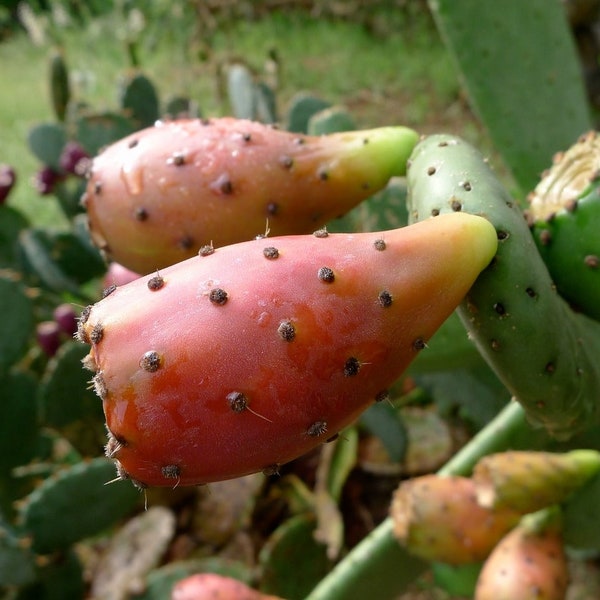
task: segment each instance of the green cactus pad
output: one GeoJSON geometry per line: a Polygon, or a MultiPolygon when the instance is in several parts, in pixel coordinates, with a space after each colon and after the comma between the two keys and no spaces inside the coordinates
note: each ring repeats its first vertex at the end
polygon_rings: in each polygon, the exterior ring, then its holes
{"type": "Polygon", "coordinates": [[[17,265],[18,259],[18,239],[20,232],[28,226],[28,221],[21,213],[12,207],[4,205],[0,207],[0,269],[13,268],[17,265]]]}
{"type": "Polygon", "coordinates": [[[61,153],[67,141],[67,135],[63,125],[56,123],[43,123],[33,127],[29,132],[27,141],[30,149],[33,154],[42,164],[50,167],[59,172],[61,171],[60,160],[61,153]]]}
{"type": "MultiPolygon", "coordinates": [[[[36,402],[37,382],[33,376],[25,373],[12,372],[0,376],[0,388],[2,392],[2,400],[0,404],[0,478],[8,477],[12,468],[25,464],[33,458],[37,449],[36,445],[38,432],[38,419],[36,402]]],[[[2,332],[0,339],[6,339],[2,332]]],[[[1,291],[0,298],[4,298],[1,291]]],[[[14,336],[7,338],[14,340],[14,336]]]]}
{"type": "Polygon", "coordinates": [[[459,309],[459,315],[483,356],[509,390],[524,407],[530,420],[557,437],[566,438],[598,421],[597,392],[600,385],[600,327],[593,321],[573,312],[562,298],[556,294],[551,278],[536,248],[523,214],[504,188],[479,152],[457,136],[435,135],[425,139],[414,149],[408,174],[410,218],[414,221],[453,211],[463,211],[484,216],[495,226],[499,240],[498,252],[491,265],[480,276],[459,309]]]}
{"type": "Polygon", "coordinates": [[[307,129],[309,135],[322,135],[335,132],[356,130],[357,126],[351,114],[342,106],[333,106],[318,112],[311,116],[309,120],[307,129]]]}
{"type": "Polygon", "coordinates": [[[0,275],[0,313],[2,317],[0,324],[0,374],[22,357],[26,350],[34,326],[33,303],[25,287],[21,281],[21,276],[15,272],[5,271],[0,275]]]}
{"type": "Polygon", "coordinates": [[[303,514],[293,517],[280,526],[262,548],[259,559],[262,568],[261,591],[267,593],[278,595],[293,600],[303,600],[312,589],[330,569],[331,564],[326,555],[326,550],[325,546],[316,542],[314,536],[315,526],[315,518],[309,514],[303,514]]]}
{"type": "Polygon", "coordinates": [[[75,542],[99,533],[129,513],[140,501],[141,496],[135,488],[129,484],[118,481],[109,485],[105,485],[115,478],[114,465],[102,457],[63,470],[46,480],[28,496],[20,509],[20,519],[23,529],[29,531],[32,536],[33,549],[40,553],[47,553],[66,547],[75,542]]]}
{"type": "Polygon", "coordinates": [[[556,154],[552,168],[546,174],[529,197],[528,215],[538,250],[547,266],[560,294],[576,309],[600,321],[600,182],[598,175],[600,168],[600,138],[596,132],[590,132],[564,153],[556,154]]]}
{"type": "Polygon", "coordinates": [[[55,357],[49,362],[39,390],[39,400],[42,422],[46,425],[56,429],[76,448],[85,455],[97,455],[102,453],[102,447],[105,440],[104,418],[101,403],[90,385],[91,373],[81,368],[81,362],[87,353],[87,348],[75,342],[69,342],[62,345],[55,357]]]}
{"type": "Polygon", "coordinates": [[[32,228],[24,231],[20,238],[20,243],[28,272],[39,280],[40,284],[59,293],[68,291],[80,297],[79,284],[84,283],[97,276],[102,275],[105,271],[105,265],[98,251],[90,244],[89,239],[83,237],[80,231],[68,232],[59,231],[53,232],[48,230],[32,228]]]}
{"type": "Polygon", "coordinates": [[[19,537],[0,520],[0,589],[12,586],[24,586],[32,583],[36,578],[34,558],[28,547],[26,540],[19,537]]]}
{"type": "Polygon", "coordinates": [[[489,3],[478,0],[428,0],[434,19],[460,71],[472,105],[488,129],[495,146],[500,152],[523,190],[530,190],[554,153],[567,147],[592,126],[591,118],[576,51],[561,2],[544,0],[512,0],[503,2],[501,9],[496,10],[489,3]]]}
{"type": "Polygon", "coordinates": [[[287,130],[298,133],[307,133],[309,121],[312,116],[320,111],[330,107],[331,103],[325,100],[307,93],[301,92],[292,98],[288,109],[287,122],[287,130]]]}
{"type": "Polygon", "coordinates": [[[64,121],[71,95],[69,76],[67,65],[63,53],[56,50],[50,59],[50,92],[52,105],[56,118],[60,121],[64,121]]]}
{"type": "Polygon", "coordinates": [[[144,74],[137,73],[132,76],[124,79],[121,83],[120,90],[120,106],[125,112],[125,114],[133,120],[138,128],[143,128],[153,125],[160,116],[159,101],[157,90],[151,81],[144,74]]]}
{"type": "Polygon", "coordinates": [[[95,114],[86,114],[79,118],[76,123],[76,138],[87,152],[92,156],[96,155],[102,148],[136,131],[137,127],[135,122],[131,119],[118,113],[107,112],[95,114]]]}

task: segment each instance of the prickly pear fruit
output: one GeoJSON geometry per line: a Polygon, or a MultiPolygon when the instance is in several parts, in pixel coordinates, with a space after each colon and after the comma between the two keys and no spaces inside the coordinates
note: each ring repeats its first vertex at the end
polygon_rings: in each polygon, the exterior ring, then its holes
{"type": "Polygon", "coordinates": [[[228,577],[213,573],[199,573],[185,578],[176,583],[172,591],[171,600],[280,600],[279,597],[264,594],[251,588],[241,581],[228,577]]]}
{"type": "Polygon", "coordinates": [[[109,432],[107,455],[117,460],[119,474],[146,485],[168,486],[204,483],[232,478],[284,464],[337,434],[383,393],[420,351],[458,303],[492,257],[497,245],[495,232],[487,220],[469,215],[452,215],[392,231],[354,234],[328,234],[321,230],[312,235],[260,239],[216,249],[208,246],[200,255],[120,287],[82,313],[78,336],[93,346],[84,364],[96,372],[93,385],[102,399],[109,432]]]}
{"type": "Polygon", "coordinates": [[[16,174],[14,169],[10,166],[6,164],[0,164],[0,205],[4,204],[9,194],[13,188],[15,184],[16,180],[16,174]]]}
{"type": "Polygon", "coordinates": [[[474,468],[473,479],[476,484],[478,501],[483,506],[495,508],[502,507],[510,507],[522,513],[534,512],[550,505],[563,502],[589,479],[600,470],[600,455],[597,451],[580,449],[564,453],[524,451],[511,451],[489,455],[481,459],[474,468]]]}
{"type": "Polygon", "coordinates": [[[163,122],[129,136],[111,145],[93,160],[90,179],[82,201],[87,210],[92,238],[108,255],[130,269],[145,274],[193,256],[205,244],[220,246],[249,240],[269,229],[273,235],[310,233],[331,219],[341,215],[384,186],[391,177],[405,173],[406,159],[419,138],[415,132],[403,127],[386,127],[363,131],[338,133],[325,136],[305,136],[279,130],[256,122],[227,117],[216,119],[186,119],[163,122]]]}
{"type": "Polygon", "coordinates": [[[424,559],[456,565],[478,562],[486,558],[496,544],[519,520],[519,513],[510,509],[491,510],[478,505],[474,482],[468,478],[456,476],[444,476],[430,474],[403,481],[394,494],[390,510],[395,538],[413,554],[424,559]]]}
{"type": "Polygon", "coordinates": [[[475,600],[564,600],[569,580],[568,570],[561,532],[560,515],[553,509],[526,515],[519,524],[502,539],[487,559],[478,578],[475,594],[475,600]]]}
{"type": "Polygon", "coordinates": [[[545,428],[553,436],[563,439],[597,422],[599,417],[597,394],[600,384],[600,328],[596,322],[572,311],[567,303],[557,293],[547,269],[537,250],[523,213],[502,185],[481,154],[464,140],[452,135],[434,135],[426,138],[417,145],[409,161],[408,174],[408,194],[409,216],[414,221],[436,215],[461,211],[484,216],[496,227],[499,242],[497,255],[472,288],[458,310],[459,316],[484,358],[523,407],[530,421],[545,428]]]}
{"type": "Polygon", "coordinates": [[[537,247],[553,279],[559,293],[576,309],[600,321],[600,214],[600,136],[595,131],[581,137],[567,152],[555,155],[553,164],[529,197],[529,208],[527,213],[537,247]]]}

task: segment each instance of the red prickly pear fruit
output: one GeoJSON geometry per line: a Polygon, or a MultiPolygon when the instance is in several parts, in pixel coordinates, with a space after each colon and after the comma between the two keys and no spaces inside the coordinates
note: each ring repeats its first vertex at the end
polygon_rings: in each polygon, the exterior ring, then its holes
{"type": "Polygon", "coordinates": [[[6,164],[0,164],[0,205],[4,204],[9,194],[13,188],[16,182],[16,173],[14,169],[10,166],[6,164]]]}
{"type": "Polygon", "coordinates": [[[395,381],[458,304],[496,252],[497,236],[493,226],[483,218],[455,212],[397,230],[374,233],[286,236],[246,242],[212,250],[117,288],[81,314],[78,338],[93,346],[84,364],[96,371],[94,384],[103,401],[109,435],[107,455],[117,460],[119,474],[142,484],[164,486],[199,484],[238,477],[274,467],[303,455],[347,426],[395,381]]]}
{"type": "Polygon", "coordinates": [[[88,186],[81,203],[86,207],[92,240],[109,256],[132,270],[145,274],[193,256],[205,245],[222,246],[252,239],[268,228],[273,235],[310,233],[330,220],[343,214],[386,185],[392,176],[405,174],[407,158],[419,138],[415,131],[402,127],[390,127],[317,136],[302,136],[253,121],[225,117],[214,119],[185,119],[163,122],[133,134],[111,145],[93,160],[88,186]]]}
{"type": "Polygon", "coordinates": [[[524,516],[520,524],[501,540],[485,562],[478,579],[474,599],[479,600],[564,600],[569,582],[568,566],[563,545],[559,513],[553,508],[524,516]]]}
{"type": "Polygon", "coordinates": [[[278,597],[264,594],[251,588],[242,582],[232,578],[212,573],[202,573],[189,576],[177,582],[173,588],[171,596],[171,600],[282,600],[278,597]]]}
{"type": "Polygon", "coordinates": [[[41,321],[36,328],[36,337],[38,345],[47,356],[51,357],[55,355],[61,343],[61,327],[54,321],[41,321]]]}
{"type": "Polygon", "coordinates": [[[531,451],[512,451],[494,454],[482,458],[474,468],[473,479],[476,484],[478,501],[482,506],[493,507],[510,507],[524,514],[537,511],[550,505],[562,503],[576,490],[600,470],[600,453],[593,450],[580,449],[564,453],[537,452],[531,451]]]}
{"type": "Polygon", "coordinates": [[[403,481],[394,494],[390,511],[395,536],[409,552],[426,560],[458,565],[480,562],[487,557],[497,543],[519,521],[520,513],[507,509],[494,511],[480,506],[477,502],[474,483],[471,479],[457,476],[444,476],[430,474],[403,481]]]}
{"type": "Polygon", "coordinates": [[[128,269],[119,263],[113,262],[109,264],[106,274],[103,279],[103,289],[108,289],[114,286],[119,286],[124,285],[139,278],[140,274],[129,269],[128,269]]]}
{"type": "Polygon", "coordinates": [[[72,305],[68,303],[63,303],[56,307],[53,312],[53,319],[58,325],[61,332],[69,336],[73,336],[77,331],[78,318],[72,305]]]}
{"type": "Polygon", "coordinates": [[[40,195],[49,195],[54,191],[55,187],[61,180],[63,176],[51,167],[47,166],[39,170],[35,175],[33,181],[33,185],[40,195]]]}
{"type": "Polygon", "coordinates": [[[91,163],[89,155],[79,143],[74,141],[70,141],[64,146],[59,159],[59,163],[62,170],[67,173],[81,177],[85,175],[89,168],[91,163]]]}

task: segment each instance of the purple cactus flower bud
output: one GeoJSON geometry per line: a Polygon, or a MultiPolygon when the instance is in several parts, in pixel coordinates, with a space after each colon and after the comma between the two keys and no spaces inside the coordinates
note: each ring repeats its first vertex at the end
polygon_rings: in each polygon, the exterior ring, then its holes
{"type": "Polygon", "coordinates": [[[54,321],[43,321],[38,324],[36,330],[36,336],[38,344],[45,354],[50,357],[55,355],[61,343],[61,330],[58,324],[54,321]]]}
{"type": "Polygon", "coordinates": [[[6,164],[0,164],[0,205],[4,203],[10,192],[14,186],[16,179],[16,174],[13,168],[6,164]]]}
{"type": "Polygon", "coordinates": [[[52,193],[56,184],[62,179],[62,175],[50,167],[46,166],[37,172],[33,180],[33,184],[37,191],[42,195],[48,195],[52,193]]]}
{"type": "Polygon", "coordinates": [[[90,164],[90,158],[88,154],[78,142],[70,141],[64,147],[60,157],[60,165],[62,170],[67,173],[79,176],[85,176],[90,164]]]}
{"type": "Polygon", "coordinates": [[[67,303],[65,303],[56,307],[53,313],[54,319],[62,332],[69,336],[73,336],[77,330],[77,316],[72,305],[67,303]]]}

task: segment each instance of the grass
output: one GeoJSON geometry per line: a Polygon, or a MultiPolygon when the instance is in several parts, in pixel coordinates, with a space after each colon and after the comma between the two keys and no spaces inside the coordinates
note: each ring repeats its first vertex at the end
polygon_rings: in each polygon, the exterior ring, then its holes
{"type": "MultiPolygon", "coordinates": [[[[235,21],[201,39],[186,16],[171,11],[157,19],[148,21],[139,38],[139,58],[143,70],[156,84],[163,100],[170,95],[185,94],[198,101],[204,115],[224,114],[229,109],[218,92],[217,67],[241,57],[260,73],[270,48],[276,49],[282,64],[281,86],[278,92],[278,103],[281,114],[297,91],[311,91],[333,103],[347,105],[361,128],[402,123],[424,132],[444,129],[459,132],[467,136],[480,135],[459,95],[458,77],[427,15],[403,21],[402,15],[396,15],[397,29],[384,35],[372,34],[360,25],[348,22],[318,20],[299,14],[288,16],[276,13],[258,22],[235,21]],[[174,19],[174,23],[165,25],[164,18],[174,19]],[[174,28],[180,35],[169,34],[174,28]]],[[[15,165],[20,180],[9,201],[37,224],[63,224],[62,215],[52,197],[40,198],[29,183],[39,165],[26,146],[27,132],[35,123],[53,120],[49,97],[47,68],[51,44],[34,45],[24,32],[0,44],[0,59],[7,84],[0,98],[0,161],[15,165]]],[[[96,108],[116,108],[119,80],[129,69],[124,40],[127,30],[117,14],[108,14],[91,22],[83,29],[70,26],[57,30],[71,71],[74,94],[96,108]]]]}

